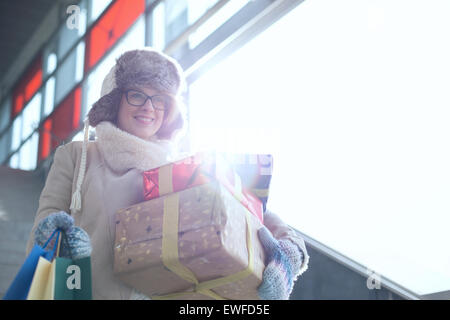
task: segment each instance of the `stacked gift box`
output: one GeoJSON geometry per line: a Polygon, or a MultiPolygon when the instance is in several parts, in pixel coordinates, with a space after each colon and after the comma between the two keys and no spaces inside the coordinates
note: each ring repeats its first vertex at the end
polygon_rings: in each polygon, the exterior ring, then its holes
{"type": "Polygon", "coordinates": [[[132,287],[154,299],[258,299],[257,288],[261,282],[264,268],[264,252],[257,235],[257,230],[263,225],[263,214],[267,197],[271,171],[264,171],[269,156],[257,157],[255,161],[247,162],[245,156],[237,158],[218,153],[200,153],[184,159],[143,173],[145,201],[141,203],[119,210],[116,215],[116,229],[114,259],[114,268],[116,276],[132,287]]]}

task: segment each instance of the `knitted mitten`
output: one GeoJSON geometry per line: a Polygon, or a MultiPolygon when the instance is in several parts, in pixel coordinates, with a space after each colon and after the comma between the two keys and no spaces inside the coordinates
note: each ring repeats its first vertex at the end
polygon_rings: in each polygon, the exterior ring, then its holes
{"type": "MultiPolygon", "coordinates": [[[[60,257],[76,259],[84,258],[90,256],[92,250],[89,237],[85,231],[79,227],[75,227],[73,218],[64,211],[62,211],[51,214],[39,222],[39,223],[35,231],[35,243],[41,246],[43,246],[50,236],[51,236],[55,229],[60,229],[64,234],[62,236],[60,250],[60,257]]],[[[55,244],[56,237],[54,237],[47,247],[52,248],[55,244]]]]}
{"type": "Polygon", "coordinates": [[[266,267],[263,273],[263,280],[258,289],[259,297],[264,300],[288,300],[294,286],[293,285],[299,273],[303,258],[303,253],[294,243],[287,239],[278,240],[274,238],[269,230],[265,227],[258,230],[258,235],[266,254],[266,267]]]}

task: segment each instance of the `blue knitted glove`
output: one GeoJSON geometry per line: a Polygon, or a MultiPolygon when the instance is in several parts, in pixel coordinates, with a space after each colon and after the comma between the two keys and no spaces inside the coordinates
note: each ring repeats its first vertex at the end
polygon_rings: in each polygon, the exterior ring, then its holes
{"type": "Polygon", "coordinates": [[[263,300],[288,300],[294,286],[293,285],[299,273],[303,258],[303,253],[294,243],[287,239],[278,240],[274,238],[269,230],[265,227],[258,230],[258,235],[266,254],[266,267],[263,273],[263,279],[261,284],[258,289],[259,297],[263,300]]]}
{"type": "MultiPolygon", "coordinates": [[[[92,250],[91,248],[90,239],[87,233],[81,227],[75,227],[73,218],[64,211],[62,211],[51,214],[39,222],[39,223],[35,231],[35,243],[42,247],[56,229],[60,229],[66,235],[61,238],[60,257],[76,259],[84,258],[90,256],[92,250]]],[[[55,236],[48,245],[48,247],[52,248],[56,240],[55,236]]]]}

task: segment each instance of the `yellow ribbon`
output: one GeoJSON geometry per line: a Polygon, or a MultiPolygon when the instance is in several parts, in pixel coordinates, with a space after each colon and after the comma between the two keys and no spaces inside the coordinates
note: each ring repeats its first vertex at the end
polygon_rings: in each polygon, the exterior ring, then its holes
{"type": "MultiPolygon", "coordinates": [[[[253,271],[254,266],[253,249],[251,238],[250,217],[250,213],[246,208],[246,237],[248,256],[248,264],[247,268],[234,274],[216,279],[205,281],[200,283],[193,272],[179,261],[178,248],[179,209],[179,195],[176,193],[165,196],[164,203],[163,228],[162,233],[162,260],[164,265],[170,270],[185,280],[194,284],[194,286],[190,291],[178,292],[165,295],[154,295],[151,299],[160,300],[171,299],[188,294],[192,294],[199,293],[210,297],[217,300],[226,300],[211,290],[212,289],[244,278],[250,275],[253,271]]],[[[172,190],[172,183],[171,174],[172,170],[171,165],[160,168],[159,175],[159,187],[163,186],[165,192],[172,190]],[[165,182],[161,183],[163,179],[165,182]]]]}
{"type": "Polygon", "coordinates": [[[232,194],[241,202],[244,200],[244,196],[242,192],[242,184],[240,176],[235,172],[234,175],[234,183],[233,190],[232,194]]]}

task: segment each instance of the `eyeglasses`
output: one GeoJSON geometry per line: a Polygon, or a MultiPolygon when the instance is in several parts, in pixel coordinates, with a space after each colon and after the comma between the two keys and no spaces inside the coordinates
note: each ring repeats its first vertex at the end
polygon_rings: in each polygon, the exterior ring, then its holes
{"type": "Polygon", "coordinates": [[[144,105],[149,98],[154,109],[158,110],[163,111],[167,109],[169,104],[169,97],[165,95],[157,95],[149,96],[140,91],[131,89],[124,91],[126,96],[127,101],[130,105],[139,107],[144,105]]]}

